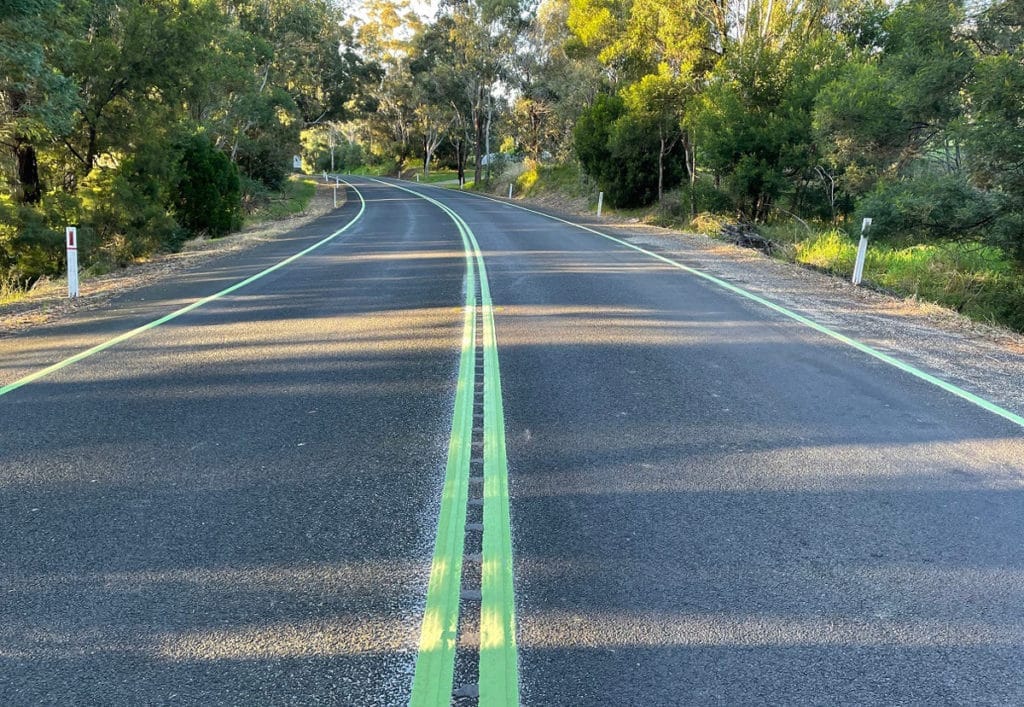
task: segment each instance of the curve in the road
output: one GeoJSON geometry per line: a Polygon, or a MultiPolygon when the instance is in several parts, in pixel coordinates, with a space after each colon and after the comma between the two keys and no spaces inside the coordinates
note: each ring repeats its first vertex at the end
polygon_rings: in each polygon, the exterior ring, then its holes
{"type": "Polygon", "coordinates": [[[213,294],[195,301],[162,317],[119,335],[22,378],[0,388],[0,397],[41,378],[117,345],[178,318],[194,310],[237,291],[255,282],[329,243],[350,229],[364,214],[366,206],[363,196],[355,186],[347,182],[360,199],[360,208],[354,217],[341,228],[301,251],[247,278],[213,294]]]}
{"type": "MultiPolygon", "coordinates": [[[[459,230],[467,256],[466,310],[475,318],[476,304],[474,270],[479,283],[483,363],[483,531],[480,587],[479,704],[518,706],[518,659],[516,643],[508,475],[501,382],[491,294],[482,252],[471,228],[454,210],[437,200],[413,190],[387,182],[379,182],[427,200],[448,215],[459,230]]],[[[460,515],[465,526],[466,494],[447,494],[449,482],[447,476],[414,682],[411,705],[449,704],[451,697],[457,635],[447,632],[457,627],[461,568],[462,534],[453,542],[449,530],[460,515]]],[[[475,341],[475,321],[466,320],[452,437],[454,447],[469,404],[458,405],[466,382],[474,379],[472,372],[466,375],[466,340],[475,341]]],[[[468,458],[460,473],[469,476],[468,458]]]]}

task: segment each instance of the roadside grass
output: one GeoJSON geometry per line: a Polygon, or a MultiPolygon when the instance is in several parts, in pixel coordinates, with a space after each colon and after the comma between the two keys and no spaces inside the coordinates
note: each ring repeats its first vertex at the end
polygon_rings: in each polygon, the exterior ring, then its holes
{"type": "MultiPolygon", "coordinates": [[[[953,309],[973,319],[991,324],[1000,324],[1024,332],[1024,274],[1000,249],[969,242],[926,244],[897,248],[869,241],[863,277],[867,283],[892,293],[930,302],[953,309]]],[[[787,259],[846,278],[852,276],[857,248],[856,239],[839,229],[830,229],[792,241],[782,249],[787,259]]],[[[778,241],[768,228],[764,235],[778,241]]]]}
{"type": "Polygon", "coordinates": [[[392,165],[368,166],[364,165],[357,168],[344,170],[344,173],[351,174],[355,176],[380,177],[395,175],[396,166],[392,165]]]}
{"type": "Polygon", "coordinates": [[[0,306],[16,303],[28,296],[28,291],[18,286],[12,274],[5,277],[0,277],[0,306]]]}
{"type": "Polygon", "coordinates": [[[283,189],[279,192],[273,192],[266,194],[254,208],[247,213],[245,220],[246,225],[250,225],[289,217],[305,211],[316,192],[317,184],[315,177],[293,175],[284,185],[283,189]]]}
{"type": "Polygon", "coordinates": [[[527,158],[523,163],[523,169],[514,177],[513,195],[527,198],[540,196],[546,194],[562,194],[574,197],[588,197],[593,199],[596,205],[595,187],[581,172],[575,164],[546,165],[527,158]]]}
{"type": "Polygon", "coordinates": [[[421,170],[415,170],[413,174],[407,178],[416,180],[415,174],[419,175],[419,182],[424,183],[432,184],[455,181],[457,182],[458,178],[458,174],[456,170],[448,169],[432,170],[428,175],[423,175],[421,170]]]}

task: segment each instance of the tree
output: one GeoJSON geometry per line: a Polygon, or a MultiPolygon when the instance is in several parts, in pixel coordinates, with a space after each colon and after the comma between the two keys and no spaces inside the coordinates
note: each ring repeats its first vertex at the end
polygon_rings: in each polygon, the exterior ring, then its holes
{"type": "MultiPolygon", "coordinates": [[[[657,74],[649,74],[622,92],[626,108],[641,124],[653,127],[656,132],[658,141],[657,178],[657,200],[662,201],[666,184],[666,160],[675,153],[684,136],[681,125],[685,111],[685,97],[689,88],[669,70],[668,65],[661,65],[657,74]]],[[[672,169],[667,186],[671,187],[677,185],[676,174],[679,170],[672,169]]]]}
{"type": "Polygon", "coordinates": [[[521,45],[515,53],[512,74],[521,93],[513,103],[512,127],[517,143],[524,146],[528,155],[536,160],[545,153],[563,161],[573,158],[573,132],[578,119],[601,91],[607,89],[601,66],[595,57],[577,50],[567,25],[570,8],[570,0],[544,0],[538,8],[533,23],[521,38],[521,45]]]}
{"type": "Polygon", "coordinates": [[[812,125],[812,112],[818,89],[829,79],[834,66],[830,43],[821,39],[811,44],[786,43],[781,48],[750,40],[722,60],[696,104],[691,121],[700,137],[705,163],[719,175],[738,212],[755,221],[766,220],[782,195],[795,195],[804,179],[815,179],[814,168],[818,161],[812,125]]]}
{"type": "Polygon", "coordinates": [[[221,236],[239,228],[242,220],[241,207],[241,191],[238,170],[225,154],[217,150],[207,136],[201,134],[188,137],[181,146],[180,176],[175,189],[173,206],[180,223],[194,234],[205,233],[214,237],[221,236]]]}
{"type": "Polygon", "coordinates": [[[1018,0],[1006,0],[992,4],[978,19],[974,39],[979,56],[967,94],[968,105],[965,118],[956,130],[965,144],[967,169],[974,183],[1001,199],[999,214],[985,237],[989,241],[1003,248],[1024,265],[1024,144],[1020,137],[1020,127],[1024,122],[1024,106],[1020,99],[1024,92],[1024,4],[1018,0]]]}
{"type": "MultiPolygon", "coordinates": [[[[869,192],[880,179],[896,180],[934,145],[943,142],[948,128],[961,111],[959,95],[971,70],[972,62],[966,43],[954,32],[964,17],[956,5],[940,5],[924,0],[910,0],[881,19],[878,31],[865,33],[877,37],[878,43],[857,49],[833,81],[821,89],[814,110],[815,131],[826,158],[840,176],[841,188],[856,196],[869,192]]],[[[868,17],[878,21],[878,15],[870,11],[868,17]]]]}
{"type": "Polygon", "coordinates": [[[585,172],[600,181],[606,173],[612,157],[610,144],[615,122],[626,112],[625,103],[619,96],[602,94],[597,96],[592,106],[581,115],[574,133],[576,154],[585,172]]]}
{"type": "Polygon", "coordinates": [[[57,0],[5,0],[0,18],[0,135],[0,141],[13,161],[16,184],[15,198],[22,204],[38,204],[44,195],[38,164],[37,145],[42,141],[59,137],[68,131],[71,123],[70,116],[77,104],[73,85],[54,65],[52,51],[45,46],[59,9],[57,0]]]}
{"type": "Polygon", "coordinates": [[[654,82],[647,82],[629,94],[628,100],[620,96],[601,95],[581,117],[575,134],[577,153],[584,170],[596,180],[612,206],[625,207],[645,205],[659,198],[663,188],[677,185],[683,176],[683,163],[670,149],[680,140],[681,128],[664,112],[638,102],[657,94],[654,82]]]}

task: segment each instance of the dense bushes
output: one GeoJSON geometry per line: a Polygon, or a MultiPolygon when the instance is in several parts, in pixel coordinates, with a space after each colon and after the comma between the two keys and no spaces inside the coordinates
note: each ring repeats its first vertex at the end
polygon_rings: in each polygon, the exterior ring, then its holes
{"type": "Polygon", "coordinates": [[[8,289],[29,287],[41,277],[60,276],[64,270],[64,227],[71,224],[79,226],[80,264],[84,267],[114,268],[157,252],[177,249],[187,236],[203,234],[217,237],[241,227],[242,207],[240,181],[237,167],[202,134],[192,134],[175,141],[155,141],[141,145],[136,152],[115,164],[95,169],[78,187],[75,194],[60,192],[49,194],[40,205],[19,205],[9,198],[0,199],[0,279],[8,289]]]}
{"type": "Polygon", "coordinates": [[[0,13],[0,265],[0,287],[26,287],[43,275],[54,275],[62,270],[64,226],[77,223],[82,241],[80,264],[100,269],[178,246],[188,234],[222,235],[239,226],[241,219],[241,171],[249,196],[280,190],[291,170],[302,127],[344,119],[360,83],[373,74],[356,51],[341,8],[329,0],[237,0],[230,3],[160,0],[121,2],[38,0],[13,0],[0,13]]]}
{"type": "Polygon", "coordinates": [[[241,227],[241,189],[238,171],[225,154],[216,150],[206,135],[197,135],[188,139],[183,146],[181,161],[181,174],[175,192],[174,208],[180,223],[192,233],[205,233],[212,236],[220,236],[241,227]]]}
{"type": "MultiPolygon", "coordinates": [[[[609,204],[616,207],[632,207],[650,204],[658,198],[659,174],[659,154],[663,150],[657,122],[650,116],[629,111],[621,97],[601,95],[581,117],[574,134],[577,153],[584,170],[597,181],[600,189],[604,191],[609,204]]],[[[672,147],[661,162],[664,189],[669,189],[679,184],[685,173],[678,136],[671,136],[672,147]]]]}

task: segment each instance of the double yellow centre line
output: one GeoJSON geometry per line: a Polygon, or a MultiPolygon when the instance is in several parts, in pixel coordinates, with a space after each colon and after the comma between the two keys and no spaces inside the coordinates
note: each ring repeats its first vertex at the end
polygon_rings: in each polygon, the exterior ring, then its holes
{"type": "Polygon", "coordinates": [[[463,336],[453,419],[438,526],[410,704],[419,707],[450,706],[453,696],[460,599],[476,589],[462,586],[463,564],[471,483],[482,483],[482,543],[479,596],[480,600],[478,683],[479,704],[489,707],[519,705],[507,460],[503,408],[492,300],[483,256],[472,230],[458,214],[442,202],[407,188],[385,182],[378,182],[426,200],[446,213],[458,228],[464,246],[466,267],[466,291],[463,336]],[[477,365],[482,365],[482,480],[472,476],[476,460],[473,456],[474,410],[477,394],[477,365]],[[477,349],[482,349],[482,364],[477,364],[477,349]]]}

